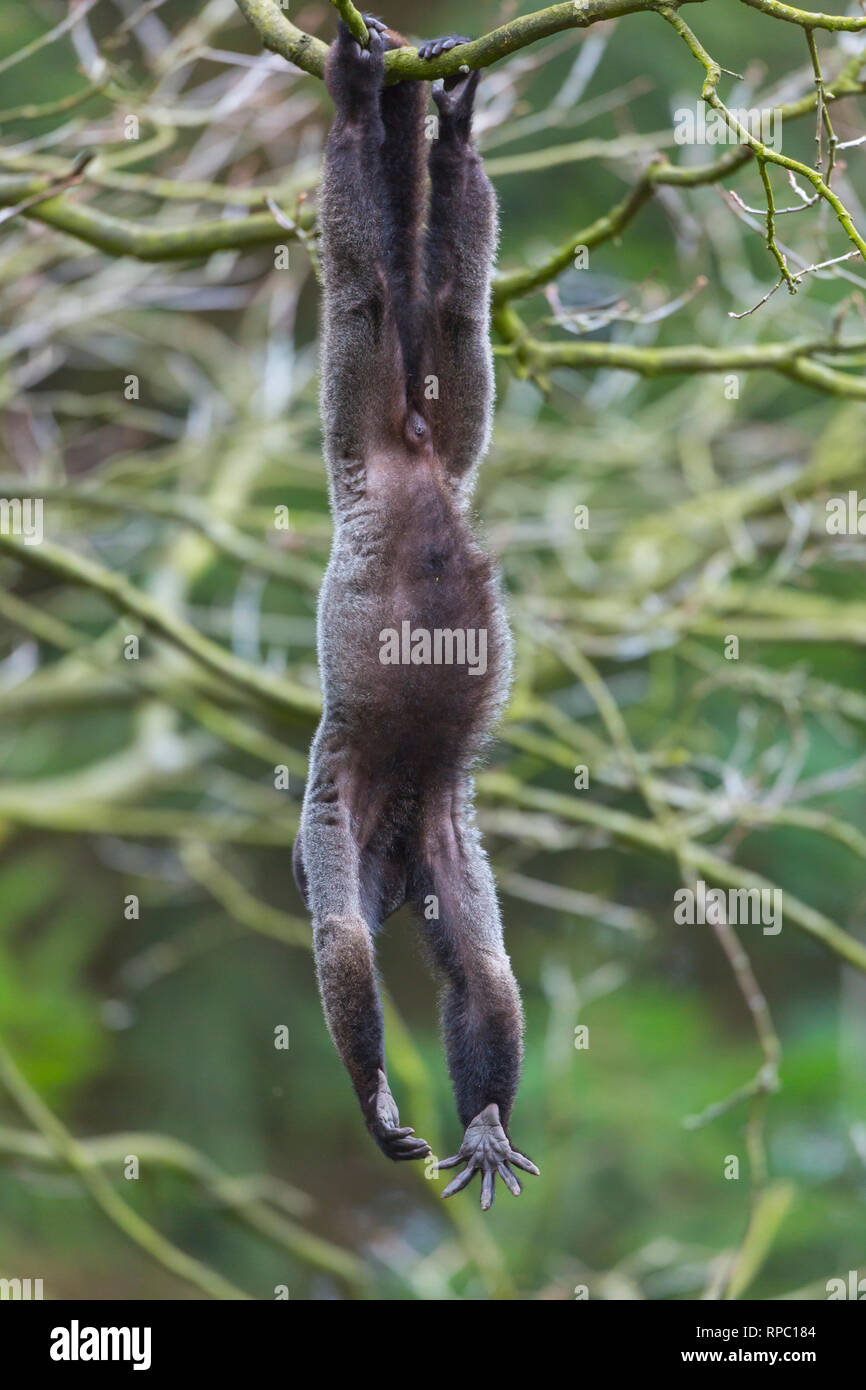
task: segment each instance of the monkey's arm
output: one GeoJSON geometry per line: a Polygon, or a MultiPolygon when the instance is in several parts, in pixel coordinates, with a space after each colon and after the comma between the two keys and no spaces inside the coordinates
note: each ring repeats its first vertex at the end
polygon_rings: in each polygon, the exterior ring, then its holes
{"type": "Polygon", "coordinates": [[[384,65],[385,41],[381,26],[370,24],[369,48],[361,49],[342,22],[326,66],[325,82],[337,108],[326,148],[320,198],[321,254],[324,285],[322,407],[328,457],[335,470],[338,493],[341,469],[364,458],[382,426],[384,386],[393,374],[388,365],[389,340],[381,190],[383,129],[379,97],[384,65]]]}
{"type": "MultiPolygon", "coordinates": [[[[398,306],[415,306],[422,294],[422,235],[426,198],[426,149],[424,135],[424,121],[429,95],[426,82],[406,81],[382,88],[380,106],[384,128],[384,142],[382,151],[383,190],[389,275],[398,306]]],[[[388,50],[406,45],[401,36],[389,30],[387,34],[388,50]]]]}
{"type": "MultiPolygon", "coordinates": [[[[486,452],[493,398],[493,373],[489,334],[490,282],[497,235],[496,198],[471,135],[472,110],[479,74],[475,71],[451,83],[451,89],[434,87],[434,98],[439,111],[439,132],[430,152],[431,204],[426,255],[428,284],[434,311],[434,359],[431,370],[438,377],[437,444],[449,469],[460,477],[486,452]]],[[[439,40],[418,50],[433,55],[439,40]]]]}

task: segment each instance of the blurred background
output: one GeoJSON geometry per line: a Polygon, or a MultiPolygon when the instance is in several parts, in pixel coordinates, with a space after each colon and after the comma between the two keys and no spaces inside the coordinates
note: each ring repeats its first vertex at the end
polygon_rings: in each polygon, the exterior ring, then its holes
{"type": "MultiPolygon", "coordinates": [[[[0,1277],[42,1277],[46,1297],[132,1299],[197,1297],[442,1299],[574,1298],[827,1297],[827,1280],[866,1273],[866,794],[866,537],[828,534],[826,500],[866,490],[864,403],[765,371],[649,378],[606,367],[521,380],[501,353],[494,444],[478,480],[476,514],[504,572],[517,647],[515,695],[479,783],[479,817],[500,885],[507,941],[526,1007],[526,1061],[512,1135],[543,1171],[481,1218],[476,1185],[448,1204],[420,1165],[388,1165],[369,1139],[323,1023],[290,857],[317,699],[314,605],[331,533],[317,419],[317,285],[309,236],[157,263],[105,253],[23,211],[0,223],[2,497],[42,496],[46,537],[66,560],[49,573],[36,552],[0,556],[0,1277]],[[727,887],[762,882],[784,890],[783,931],[738,927],[745,964],[726,927],[676,925],[673,894],[691,875],[727,887]],[[232,655],[229,673],[154,628],[153,608],[232,655]],[[244,681],[250,669],[267,672],[267,694],[244,681]],[[107,587],[120,574],[143,605],[107,587]]],[[[64,201],[157,230],[263,213],[263,186],[288,220],[307,226],[331,107],[321,82],[268,55],[231,0],[101,0],[19,62],[11,58],[65,20],[67,5],[41,0],[0,16],[0,179],[62,177],[85,149],[99,155],[64,201]]],[[[698,106],[703,71],[667,24],[651,13],[553,36],[492,67],[481,82],[477,129],[501,203],[501,269],[520,270],[542,260],[621,199],[655,149],[688,166],[725,151],[675,145],[675,111],[698,106]]],[[[715,184],[662,188],[627,229],[518,308],[544,341],[730,346],[863,332],[863,261],[845,261],[738,320],[777,280],[761,222],[715,184]]],[[[437,1034],[436,997],[409,914],[400,912],[380,936],[391,1083],[403,1117],[444,1157],[461,1139],[437,1034]]],[[[730,1],[685,15],[721,65],[729,106],[777,106],[813,90],[804,32],[730,1]]],[[[518,6],[400,3],[384,17],[411,37],[496,28],[518,6]]],[[[784,218],[778,235],[809,265],[851,249],[824,205],[784,218]]],[[[863,229],[866,145],[840,153],[836,187],[863,229]]],[[[814,159],[815,112],[784,125],[784,152],[814,159]]],[[[336,15],[325,3],[291,6],[292,23],[330,40],[336,15]]],[[[863,36],[818,35],[828,77],[863,46],[863,36]]],[[[862,97],[832,109],[840,142],[862,133],[862,97]]],[[[762,208],[761,180],[749,165],[732,182],[746,208],[762,208]]],[[[780,178],[778,204],[798,201],[780,178]]]]}

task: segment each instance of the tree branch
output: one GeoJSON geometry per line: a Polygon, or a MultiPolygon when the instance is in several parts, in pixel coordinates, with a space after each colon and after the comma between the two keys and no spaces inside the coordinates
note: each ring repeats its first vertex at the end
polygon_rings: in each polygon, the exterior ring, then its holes
{"type": "Polygon", "coordinates": [[[835,31],[861,32],[866,28],[866,17],[855,17],[831,15],[802,10],[780,2],[780,0],[741,0],[748,6],[778,19],[799,25],[808,30],[818,28],[835,31]]]}
{"type": "MultiPolygon", "coordinates": [[[[866,242],[854,224],[851,214],[827,183],[818,170],[776,151],[759,139],[741,123],[722,101],[716,92],[723,70],[710,55],[676,9],[663,4],[658,6],[658,12],[676,31],[706,72],[701,94],[705,103],[721,114],[730,129],[736,133],[742,142],[750,147],[762,164],[772,163],[798,174],[809,182],[820,196],[832,209],[844,231],[864,259],[866,259],[866,242]]],[[[820,103],[820,93],[816,93],[816,102],[820,103]]]]}
{"type": "Polygon", "coordinates": [[[46,540],[35,546],[29,546],[17,537],[0,532],[0,547],[24,563],[43,570],[63,581],[88,588],[101,595],[116,609],[137,619],[158,637],[180,650],[207,670],[282,714],[316,716],[321,708],[317,693],[283,677],[277,678],[241,659],[199,633],[189,623],[166,610],[152,598],[125,580],[121,575],[46,540]]]}
{"type": "MultiPolygon", "coordinates": [[[[203,257],[222,250],[277,244],[297,236],[314,224],[312,210],[304,210],[296,220],[299,231],[293,232],[281,226],[270,212],[255,213],[243,218],[215,220],[164,229],[150,227],[108,214],[61,196],[54,196],[24,210],[25,217],[41,222],[114,256],[130,255],[142,261],[156,262],[203,257]]],[[[51,180],[12,176],[0,178],[0,204],[19,203],[51,189],[51,180]]]]}
{"type": "Polygon", "coordinates": [[[866,343],[838,344],[805,340],[715,348],[695,344],[667,347],[644,347],[627,344],[588,341],[545,343],[528,336],[514,310],[506,309],[495,315],[495,326],[507,345],[501,352],[514,357],[518,370],[527,376],[535,376],[557,366],[581,369],[605,367],[635,372],[646,377],[675,374],[716,373],[768,369],[833,395],[866,401],[866,379],[860,374],[852,376],[813,360],[814,355],[863,351],[866,343]]]}
{"type": "MultiPolygon", "coordinates": [[[[417,49],[410,47],[386,53],[386,84],[409,79],[430,81],[458,73],[464,67],[483,68],[532,43],[568,29],[586,28],[596,23],[629,14],[655,10],[655,5],[643,0],[575,0],[554,5],[526,16],[521,16],[475,40],[429,61],[420,59],[417,49]]],[[[261,38],[263,45],[312,75],[322,77],[329,46],[305,33],[288,21],[272,0],[236,0],[237,5],[261,38]]],[[[680,0],[680,3],[702,3],[706,0],[680,0]]]]}

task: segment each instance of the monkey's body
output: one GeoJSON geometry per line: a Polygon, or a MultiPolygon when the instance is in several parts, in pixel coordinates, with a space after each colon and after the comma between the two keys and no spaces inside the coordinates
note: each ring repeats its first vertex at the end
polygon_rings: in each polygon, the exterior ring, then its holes
{"type": "Polygon", "coordinates": [[[424,115],[427,88],[415,82],[383,88],[384,48],[402,41],[369,18],[370,48],[361,50],[342,25],[325,72],[337,113],[328,144],[322,190],[322,259],[325,290],[322,408],[335,536],[319,604],[318,641],[324,700],[294,857],[296,878],[312,913],[318,978],[329,1030],[351,1078],[373,1138],[392,1159],[424,1157],[430,1147],[401,1125],[386,1081],[382,1016],[376,987],[373,939],[380,924],[406,901],[413,905],[434,963],[444,978],[443,1024],[458,1112],[468,1131],[460,1154],[469,1164],[445,1196],[482,1171],[482,1206],[490,1206],[497,1171],[513,1192],[520,1188],[507,1163],[537,1171],[512,1149],[505,1133],[520,1071],[522,1019],[519,996],[504,947],[493,879],[473,821],[471,769],[507,696],[512,648],[496,576],[466,517],[474,469],[488,442],[493,370],[488,339],[489,281],[496,236],[494,198],[468,131],[477,73],[459,82],[459,92],[436,92],[441,125],[430,155],[431,200],[425,241],[424,115]],[[485,661],[444,664],[406,659],[405,636],[417,632],[484,635],[485,661]],[[383,661],[383,633],[405,638],[398,659],[383,661]]]}
{"type": "Polygon", "coordinates": [[[510,640],[494,571],[456,500],[444,467],[434,453],[422,458],[407,453],[402,457],[373,462],[367,469],[366,515],[338,519],[332,554],[321,595],[319,615],[320,661],[328,705],[341,709],[349,741],[357,745],[371,771],[390,780],[389,767],[414,787],[441,774],[444,767],[454,776],[467,774],[506,698],[510,674],[510,640]],[[402,631],[405,622],[411,630],[486,633],[486,669],[418,663],[383,664],[381,632],[402,631]]]}

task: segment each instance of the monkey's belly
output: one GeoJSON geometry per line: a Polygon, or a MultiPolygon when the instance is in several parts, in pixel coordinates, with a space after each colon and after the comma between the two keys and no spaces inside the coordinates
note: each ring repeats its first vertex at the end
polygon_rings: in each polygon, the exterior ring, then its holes
{"type": "Polygon", "coordinates": [[[393,591],[363,597],[338,585],[332,587],[322,625],[322,662],[326,688],[339,690],[339,707],[349,737],[375,763],[407,770],[470,760],[479,751],[503,705],[510,677],[510,638],[502,607],[487,565],[474,564],[461,572],[409,578],[402,570],[393,591]]]}
{"type": "Polygon", "coordinates": [[[494,568],[436,467],[402,466],[370,479],[364,508],[338,530],[322,596],[320,615],[320,658],[327,705],[337,709],[352,742],[386,764],[407,767],[469,761],[481,747],[504,702],[510,678],[511,643],[494,568]]]}

